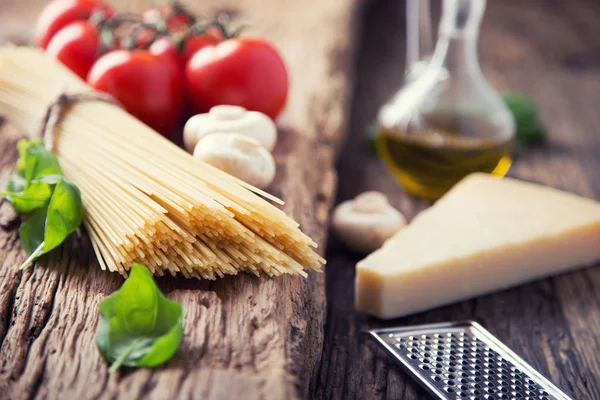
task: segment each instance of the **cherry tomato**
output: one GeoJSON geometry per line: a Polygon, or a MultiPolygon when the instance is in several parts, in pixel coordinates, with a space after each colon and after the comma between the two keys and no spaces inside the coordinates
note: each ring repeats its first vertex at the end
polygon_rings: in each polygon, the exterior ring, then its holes
{"type": "Polygon", "coordinates": [[[172,33],[181,32],[193,24],[193,20],[191,16],[179,9],[179,6],[167,4],[159,7],[147,10],[142,15],[143,21],[150,24],[159,25],[164,23],[167,30],[172,33]]]}
{"type": "Polygon", "coordinates": [[[38,18],[35,31],[35,44],[39,47],[46,49],[50,41],[55,34],[64,27],[72,22],[79,20],[87,20],[95,11],[103,11],[105,19],[109,17],[113,14],[113,9],[100,0],[54,0],[45,7],[38,18]]]}
{"type": "Polygon", "coordinates": [[[192,56],[201,49],[208,46],[212,45],[216,45],[223,40],[223,35],[221,31],[215,28],[209,28],[207,31],[201,34],[196,34],[189,37],[185,41],[180,57],[182,63],[184,67],[192,56]]]}
{"type": "Polygon", "coordinates": [[[138,49],[132,50],[115,50],[100,57],[93,66],[88,75],[88,83],[97,90],[111,94],[122,104],[127,111],[157,131],[166,134],[176,123],[181,113],[183,96],[182,75],[176,58],[170,53],[153,45],[147,50],[138,49]]]}
{"type": "MultiPolygon", "coordinates": [[[[142,28],[131,34],[133,38],[133,48],[146,48],[151,45],[153,41],[158,40],[155,35],[154,30],[142,28]]],[[[130,37],[120,38],[120,46],[127,49],[131,45],[127,42],[131,39],[131,35],[130,37]]],[[[166,38],[165,36],[161,36],[158,38],[166,38]]]]}
{"type": "Polygon", "coordinates": [[[89,71],[99,54],[101,45],[101,41],[96,26],[86,21],[77,21],[70,24],[58,32],[49,43],[46,51],[55,57],[84,80],[86,79],[89,71]]]}
{"type": "MultiPolygon", "coordinates": [[[[172,38],[168,37],[162,37],[158,39],[152,44],[152,48],[156,51],[161,52],[165,52],[170,54],[177,59],[178,65],[183,76],[187,62],[198,50],[204,47],[216,44],[220,40],[214,36],[208,36],[205,34],[200,35],[195,35],[187,38],[183,46],[183,48],[178,51],[172,38]]],[[[182,109],[183,116],[190,117],[195,114],[193,107],[187,93],[184,93],[184,99],[182,109]]]]}
{"type": "Polygon", "coordinates": [[[285,105],[288,89],[288,79],[285,66],[278,52],[268,43],[261,39],[243,38],[234,38],[222,42],[215,46],[204,47],[193,55],[187,64],[185,70],[185,83],[188,95],[192,101],[196,112],[206,112],[213,106],[221,104],[239,105],[248,109],[262,112],[275,119],[285,105]]]}
{"type": "MultiPolygon", "coordinates": [[[[158,48],[162,48],[166,51],[170,52],[178,58],[181,69],[183,74],[186,65],[189,60],[196,52],[205,47],[217,45],[222,39],[221,31],[214,29],[201,34],[195,34],[184,39],[183,48],[178,50],[177,51],[175,42],[169,37],[164,36],[156,40],[156,42],[152,45],[158,48]]],[[[174,36],[175,41],[181,39],[176,36],[174,36]]]]}

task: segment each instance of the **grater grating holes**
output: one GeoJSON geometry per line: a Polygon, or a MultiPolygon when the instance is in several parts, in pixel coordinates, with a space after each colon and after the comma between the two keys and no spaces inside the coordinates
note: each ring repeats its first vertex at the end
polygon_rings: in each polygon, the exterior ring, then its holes
{"type": "Polygon", "coordinates": [[[394,347],[412,364],[427,373],[434,385],[444,390],[452,398],[467,398],[475,400],[484,399],[501,399],[550,400],[549,394],[537,383],[515,366],[497,353],[484,342],[471,334],[461,331],[430,334],[412,335],[404,337],[395,335],[389,335],[396,342],[394,347]]]}

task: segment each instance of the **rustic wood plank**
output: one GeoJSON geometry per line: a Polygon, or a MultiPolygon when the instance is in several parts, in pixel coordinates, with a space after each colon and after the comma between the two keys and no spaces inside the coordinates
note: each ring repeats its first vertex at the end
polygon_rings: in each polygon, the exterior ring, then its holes
{"type": "MultiPolygon", "coordinates": [[[[143,369],[111,376],[94,343],[98,302],[119,287],[122,280],[119,276],[101,272],[93,258],[87,237],[74,237],[60,250],[22,274],[15,270],[24,257],[18,238],[12,210],[5,204],[0,209],[0,388],[3,398],[157,398],[209,398],[280,399],[306,397],[310,379],[321,352],[325,306],[324,274],[311,273],[308,279],[292,277],[261,279],[245,275],[209,282],[167,278],[157,281],[167,296],[181,303],[185,309],[184,340],[177,356],[165,366],[154,370],[143,369]]],[[[321,244],[325,242],[326,222],[336,183],[333,162],[344,128],[349,82],[349,65],[357,1],[314,1],[306,2],[270,0],[188,2],[191,8],[208,15],[224,10],[250,26],[248,32],[271,38],[283,53],[291,74],[291,97],[280,122],[281,138],[276,150],[278,177],[271,191],[287,201],[285,210],[297,219],[305,231],[321,244]]],[[[0,39],[22,41],[30,34],[33,21],[45,1],[5,0],[0,18],[0,39]]],[[[4,125],[0,133],[0,180],[4,181],[10,174],[16,158],[14,146],[21,134],[11,125],[4,125]]],[[[127,1],[129,11],[148,9],[152,0],[127,1]]]]}
{"type": "MultiPolygon", "coordinates": [[[[371,343],[364,342],[358,335],[361,329],[468,319],[478,320],[506,344],[576,399],[600,399],[600,283],[600,268],[591,268],[540,281],[469,301],[408,317],[385,322],[357,314],[353,306],[354,265],[362,257],[348,253],[334,238],[330,243],[327,253],[329,264],[327,273],[328,315],[325,332],[325,345],[313,397],[320,399],[428,399],[427,394],[371,343]]],[[[518,158],[510,172],[511,176],[539,182],[600,200],[600,137],[597,133],[600,117],[595,107],[600,101],[600,59],[598,47],[600,3],[585,1],[511,1],[489,1],[480,38],[481,61],[485,73],[498,88],[524,91],[536,100],[551,136],[548,145],[528,150],[518,158]]],[[[349,138],[340,155],[338,201],[346,200],[365,190],[380,190],[388,194],[393,204],[411,218],[428,204],[405,194],[377,160],[366,151],[364,136],[378,109],[401,83],[404,63],[404,1],[381,0],[371,4],[366,13],[363,41],[359,55],[358,75],[351,115],[349,138]]]]}

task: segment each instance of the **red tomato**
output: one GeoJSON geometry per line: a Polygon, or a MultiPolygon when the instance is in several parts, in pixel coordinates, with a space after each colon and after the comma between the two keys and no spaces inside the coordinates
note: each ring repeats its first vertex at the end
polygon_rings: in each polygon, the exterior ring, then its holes
{"type": "Polygon", "coordinates": [[[143,21],[147,23],[157,25],[164,22],[168,31],[173,33],[176,32],[181,32],[194,23],[191,17],[184,12],[182,12],[172,5],[164,5],[157,8],[146,10],[142,15],[143,21]]]}
{"type": "Polygon", "coordinates": [[[181,113],[183,96],[182,75],[176,59],[172,54],[156,48],[153,44],[149,50],[116,50],[101,56],[93,66],[88,76],[88,83],[97,90],[111,94],[122,104],[127,111],[157,131],[166,134],[176,123],[181,113]]]}
{"type": "MultiPolygon", "coordinates": [[[[136,32],[132,33],[133,37],[133,44],[134,48],[147,48],[153,41],[158,40],[155,35],[155,32],[152,30],[143,28],[145,29],[140,29],[136,32]]],[[[132,38],[130,37],[121,37],[120,40],[120,46],[127,49],[129,45],[128,41],[132,38]]],[[[165,37],[164,35],[159,37],[165,37]]]]}
{"type": "Polygon", "coordinates": [[[113,9],[99,0],[54,0],[45,7],[38,18],[35,31],[35,44],[39,47],[46,49],[50,41],[55,34],[64,27],[72,22],[79,20],[86,20],[96,11],[103,11],[106,19],[113,14],[113,9]]]}
{"type": "Polygon", "coordinates": [[[75,73],[85,80],[89,71],[99,54],[101,45],[101,41],[96,26],[86,21],[76,21],[59,31],[52,39],[48,45],[46,52],[55,57],[75,73]]]}
{"type": "Polygon", "coordinates": [[[208,46],[212,45],[216,45],[223,40],[223,35],[221,31],[215,28],[210,28],[202,34],[198,34],[190,36],[185,42],[184,47],[180,56],[182,62],[184,67],[194,54],[201,49],[208,46]]]}
{"type": "MultiPolygon", "coordinates": [[[[195,35],[187,38],[183,48],[179,53],[172,38],[168,37],[161,37],[152,44],[152,48],[157,52],[165,52],[170,54],[177,59],[180,70],[183,76],[187,62],[198,50],[204,47],[216,44],[220,40],[214,36],[204,35],[195,35]]],[[[183,115],[187,117],[195,114],[187,93],[184,93],[183,115]]]]}
{"type": "Polygon", "coordinates": [[[183,72],[188,61],[196,52],[205,47],[216,45],[222,40],[222,34],[217,30],[213,31],[209,31],[204,34],[193,35],[185,39],[185,42],[182,49],[178,51],[172,38],[164,36],[156,40],[156,41],[153,45],[156,49],[160,48],[171,53],[178,58],[182,72],[183,72]]]}
{"type": "Polygon", "coordinates": [[[269,44],[262,39],[242,38],[235,38],[222,42],[215,46],[206,47],[195,53],[186,66],[185,73],[185,82],[187,91],[197,112],[206,112],[213,106],[221,104],[239,105],[248,109],[262,112],[275,119],[285,105],[288,89],[288,79],[285,66],[278,52],[269,44]]]}

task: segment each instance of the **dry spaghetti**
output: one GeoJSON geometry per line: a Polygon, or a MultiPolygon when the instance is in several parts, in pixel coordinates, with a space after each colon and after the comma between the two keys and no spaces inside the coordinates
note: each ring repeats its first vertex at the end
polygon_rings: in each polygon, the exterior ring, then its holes
{"type": "MultiPolygon", "coordinates": [[[[289,273],[306,275],[304,268],[319,269],[324,260],[314,252],[315,243],[298,229],[298,224],[265,199],[278,200],[194,158],[115,105],[98,101],[86,101],[69,105],[56,129],[53,145],[65,176],[80,188],[84,206],[84,223],[101,267],[125,275],[131,264],[137,262],[147,265],[154,274],[181,274],[187,277],[213,279],[242,271],[273,276],[289,273]]],[[[88,93],[92,90],[74,74],[47,55],[31,48],[3,47],[0,51],[0,111],[33,135],[43,114],[60,93],[88,93]]]]}

